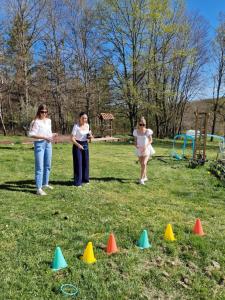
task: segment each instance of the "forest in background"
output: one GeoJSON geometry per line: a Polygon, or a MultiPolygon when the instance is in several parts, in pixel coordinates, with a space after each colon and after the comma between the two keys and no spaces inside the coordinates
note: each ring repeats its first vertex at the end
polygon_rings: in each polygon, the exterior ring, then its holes
{"type": "Polygon", "coordinates": [[[70,133],[75,119],[80,111],[88,112],[92,128],[97,130],[99,123],[98,117],[101,112],[112,112],[115,116],[115,129],[117,133],[131,133],[136,125],[139,116],[144,115],[157,137],[170,137],[184,129],[184,115],[189,104],[209,82],[213,83],[213,98],[210,103],[212,134],[216,131],[217,121],[225,118],[225,14],[221,12],[214,37],[210,39],[208,22],[197,13],[189,12],[186,8],[184,0],[103,0],[99,1],[63,0],[1,0],[0,31],[0,130],[5,134],[26,133],[40,103],[47,103],[54,129],[61,134],[70,133]],[[210,65],[212,72],[208,72],[210,65]]]}

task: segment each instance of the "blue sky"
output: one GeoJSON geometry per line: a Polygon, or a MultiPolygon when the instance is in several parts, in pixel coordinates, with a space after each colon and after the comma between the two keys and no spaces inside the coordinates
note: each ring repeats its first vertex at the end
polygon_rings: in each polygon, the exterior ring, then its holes
{"type": "MultiPolygon", "coordinates": [[[[213,38],[215,34],[215,30],[218,25],[218,21],[219,13],[221,12],[225,12],[225,0],[185,0],[188,11],[196,11],[202,16],[209,22],[209,34],[211,38],[213,38]]],[[[209,78],[206,82],[207,86],[203,89],[203,91],[199,96],[198,94],[197,98],[208,98],[212,97],[212,86],[211,81],[209,78]]],[[[206,73],[210,74],[212,70],[212,66],[208,65],[206,69],[206,73]]]]}
{"type": "MultiPolygon", "coordinates": [[[[218,17],[220,12],[224,12],[225,14],[225,0],[183,0],[186,2],[186,6],[189,12],[192,11],[196,11],[206,19],[209,23],[209,32],[210,38],[214,38],[213,37],[215,33],[215,28],[217,27],[218,23],[218,17]]],[[[211,82],[210,80],[206,80],[206,84],[205,88],[201,89],[204,91],[200,94],[195,98],[208,98],[212,96],[212,87],[211,82]]],[[[208,65],[206,68],[206,73],[210,74],[212,70],[212,66],[208,65]]],[[[0,19],[4,16],[4,12],[2,7],[0,5],[0,19]]],[[[2,0],[0,0],[1,4],[2,0]]]]}
{"type": "Polygon", "coordinates": [[[219,12],[225,12],[225,0],[186,0],[186,3],[188,10],[194,10],[199,12],[203,17],[209,21],[210,25],[210,30],[213,34],[214,29],[217,27],[218,22],[218,18],[219,12]]]}

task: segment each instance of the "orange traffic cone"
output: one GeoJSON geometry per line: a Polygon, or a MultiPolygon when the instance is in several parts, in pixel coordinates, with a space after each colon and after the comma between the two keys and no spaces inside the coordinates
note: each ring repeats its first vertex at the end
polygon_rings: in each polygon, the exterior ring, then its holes
{"type": "Polygon", "coordinates": [[[118,248],[117,247],[115,238],[113,233],[111,233],[108,240],[106,251],[108,255],[118,252],[118,248]]]}
{"type": "Polygon", "coordinates": [[[205,234],[203,231],[203,230],[200,219],[198,219],[200,218],[196,219],[196,221],[195,225],[193,229],[193,233],[200,236],[204,236],[205,234]]]}

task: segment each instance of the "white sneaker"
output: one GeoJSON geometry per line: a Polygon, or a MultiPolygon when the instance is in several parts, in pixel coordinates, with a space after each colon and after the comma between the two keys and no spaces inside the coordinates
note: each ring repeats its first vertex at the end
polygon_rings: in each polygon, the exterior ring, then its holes
{"type": "Polygon", "coordinates": [[[55,189],[51,186],[49,185],[44,185],[43,188],[47,188],[51,190],[55,189]]]}
{"type": "Polygon", "coordinates": [[[42,196],[47,195],[41,188],[37,190],[37,195],[41,195],[42,196]]]}
{"type": "Polygon", "coordinates": [[[144,182],[148,181],[148,179],[149,178],[145,177],[143,178],[144,182]]]}
{"type": "Polygon", "coordinates": [[[142,186],[143,185],[145,184],[144,179],[140,179],[139,182],[142,186]]]}

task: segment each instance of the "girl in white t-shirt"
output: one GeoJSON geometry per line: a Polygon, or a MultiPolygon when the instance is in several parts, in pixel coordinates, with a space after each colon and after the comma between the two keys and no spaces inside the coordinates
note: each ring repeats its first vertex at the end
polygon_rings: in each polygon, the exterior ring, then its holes
{"type": "Polygon", "coordinates": [[[54,138],[57,134],[52,132],[51,125],[51,121],[48,117],[48,111],[46,105],[43,104],[38,107],[38,110],[35,119],[31,122],[30,129],[28,135],[33,138],[35,138],[34,144],[35,166],[35,179],[37,190],[37,195],[47,195],[43,188],[53,189],[53,187],[49,185],[49,177],[51,168],[52,150],[52,143],[54,138]]]}
{"type": "Polygon", "coordinates": [[[89,156],[88,141],[91,140],[92,136],[89,126],[88,121],[88,117],[86,113],[82,112],[81,112],[79,116],[79,122],[73,126],[72,135],[71,139],[73,143],[73,156],[74,178],[74,186],[81,187],[83,183],[89,184],[89,156]]]}
{"type": "Polygon", "coordinates": [[[155,151],[152,146],[152,136],[153,132],[151,129],[147,129],[146,126],[146,121],[144,117],[141,117],[138,123],[137,129],[133,130],[133,135],[135,138],[136,155],[138,156],[140,164],[141,164],[141,176],[139,182],[141,184],[145,184],[145,180],[146,182],[148,180],[147,175],[147,163],[149,159],[149,157],[153,155],[155,151]]]}

